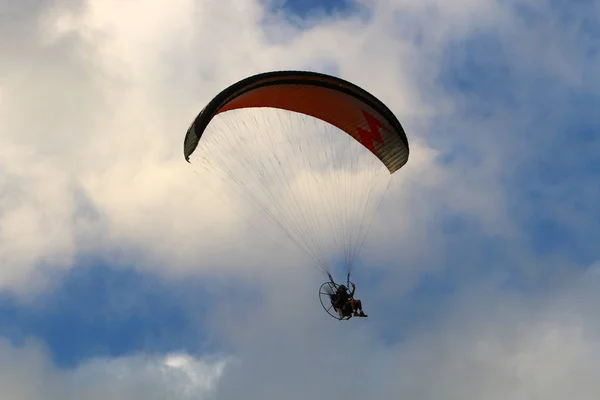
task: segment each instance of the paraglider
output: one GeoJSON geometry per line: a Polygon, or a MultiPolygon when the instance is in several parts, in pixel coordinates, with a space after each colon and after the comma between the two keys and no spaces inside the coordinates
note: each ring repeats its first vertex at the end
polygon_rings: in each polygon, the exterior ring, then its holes
{"type": "Polygon", "coordinates": [[[266,231],[265,221],[271,221],[278,231],[298,246],[328,278],[319,291],[324,309],[337,319],[347,319],[352,316],[364,316],[361,303],[353,298],[355,285],[351,294],[345,291],[350,285],[350,274],[379,207],[388,189],[392,175],[407,163],[409,154],[408,139],[399,121],[385,104],[362,88],[340,78],[314,72],[300,71],[273,71],[245,78],[218,93],[197,116],[187,131],[184,142],[184,159],[208,171],[210,179],[218,180],[219,187],[227,186],[245,199],[241,207],[254,207],[263,218],[257,222],[261,230],[266,231]],[[334,265],[343,267],[347,280],[347,286],[336,284],[332,277],[334,265]],[[335,313],[328,311],[329,306],[334,307],[335,313]],[[323,298],[320,291],[329,291],[323,298]]]}

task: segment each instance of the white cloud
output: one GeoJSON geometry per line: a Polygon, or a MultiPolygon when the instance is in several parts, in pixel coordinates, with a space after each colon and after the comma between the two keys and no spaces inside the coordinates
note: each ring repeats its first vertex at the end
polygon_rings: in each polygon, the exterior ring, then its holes
{"type": "Polygon", "coordinates": [[[39,344],[30,341],[21,346],[13,346],[3,339],[0,343],[1,366],[3,371],[0,381],[5,397],[13,399],[33,400],[42,399],[55,400],[84,399],[89,400],[110,398],[115,399],[162,399],[166,398],[180,400],[213,398],[220,378],[233,361],[228,358],[209,358],[205,360],[196,359],[186,354],[158,355],[141,355],[110,359],[93,359],[72,369],[61,369],[52,363],[44,349],[39,344]]]}

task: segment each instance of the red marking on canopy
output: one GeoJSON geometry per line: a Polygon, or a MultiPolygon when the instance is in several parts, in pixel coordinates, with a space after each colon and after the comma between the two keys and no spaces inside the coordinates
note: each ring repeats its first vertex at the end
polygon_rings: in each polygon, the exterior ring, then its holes
{"type": "Polygon", "coordinates": [[[380,132],[380,128],[385,128],[385,126],[377,119],[373,116],[367,112],[363,110],[362,113],[366,121],[369,128],[368,130],[361,127],[357,127],[357,132],[359,136],[361,143],[372,152],[376,155],[378,155],[374,145],[375,141],[383,144],[383,139],[380,132]]]}

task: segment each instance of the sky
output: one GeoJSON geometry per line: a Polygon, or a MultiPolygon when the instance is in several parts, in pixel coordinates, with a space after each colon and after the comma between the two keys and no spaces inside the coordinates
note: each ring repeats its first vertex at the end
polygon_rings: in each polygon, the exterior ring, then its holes
{"type": "Polygon", "coordinates": [[[0,389],[10,399],[245,399],[287,398],[461,400],[598,398],[600,363],[600,252],[596,243],[600,232],[600,113],[600,3],[592,1],[520,0],[289,0],[0,0],[0,370],[0,389]],[[353,275],[368,318],[339,322],[323,313],[316,292],[324,277],[297,254],[252,234],[237,213],[200,185],[182,153],[184,135],[196,114],[224,87],[253,74],[282,68],[326,72],[355,83],[377,96],[392,109],[406,130],[412,151],[408,164],[399,172],[379,210],[353,275]]]}

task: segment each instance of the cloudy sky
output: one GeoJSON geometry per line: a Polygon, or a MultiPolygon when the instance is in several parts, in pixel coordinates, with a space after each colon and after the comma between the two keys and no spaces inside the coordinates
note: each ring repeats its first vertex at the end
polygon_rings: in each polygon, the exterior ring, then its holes
{"type": "Polygon", "coordinates": [[[67,0],[0,0],[0,390],[7,399],[312,399],[364,399],[531,400],[597,399],[600,388],[600,253],[598,246],[600,211],[600,2],[581,0],[67,0]],[[182,155],[184,133],[195,116],[220,89],[251,74],[276,69],[305,69],[333,74],[360,85],[382,99],[402,121],[411,143],[411,159],[395,180],[375,220],[357,267],[355,280],[369,318],[341,323],[323,313],[315,293],[323,277],[294,254],[250,234],[233,211],[200,185],[182,155]]]}

